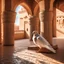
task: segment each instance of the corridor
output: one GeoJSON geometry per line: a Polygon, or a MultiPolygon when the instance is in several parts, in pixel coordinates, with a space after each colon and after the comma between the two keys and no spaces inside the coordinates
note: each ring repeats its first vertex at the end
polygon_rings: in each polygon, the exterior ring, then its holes
{"type": "Polygon", "coordinates": [[[33,43],[29,41],[29,39],[15,40],[15,45],[13,46],[4,46],[0,45],[0,51],[1,49],[0,54],[0,64],[63,64],[64,62],[64,48],[63,44],[64,46],[63,39],[61,38],[53,38],[53,42],[56,43],[57,43],[58,47],[58,49],[56,54],[48,53],[37,53],[34,51],[26,49],[29,47],[27,46],[29,46],[33,44],[33,43]],[[62,44],[61,45],[61,43],[62,43],[62,44]]]}

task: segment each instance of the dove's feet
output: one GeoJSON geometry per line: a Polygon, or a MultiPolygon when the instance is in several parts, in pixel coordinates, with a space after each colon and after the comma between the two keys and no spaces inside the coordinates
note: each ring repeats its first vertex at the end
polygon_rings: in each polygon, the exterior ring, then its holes
{"type": "Polygon", "coordinates": [[[37,53],[41,52],[41,48],[38,48],[40,49],[36,51],[37,53]]]}

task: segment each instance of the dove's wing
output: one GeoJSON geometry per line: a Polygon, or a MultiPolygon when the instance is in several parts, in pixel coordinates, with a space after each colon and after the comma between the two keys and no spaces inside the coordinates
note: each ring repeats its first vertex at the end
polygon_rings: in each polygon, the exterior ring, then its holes
{"type": "Polygon", "coordinates": [[[57,53],[56,52],[49,43],[44,37],[38,36],[37,39],[38,45],[40,45],[40,47],[44,47],[53,52],[53,53],[57,53]]]}

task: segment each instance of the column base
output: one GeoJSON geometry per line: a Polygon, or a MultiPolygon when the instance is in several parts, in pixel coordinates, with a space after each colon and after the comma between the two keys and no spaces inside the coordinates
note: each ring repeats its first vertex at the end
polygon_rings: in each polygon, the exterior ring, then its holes
{"type": "MultiPolygon", "coordinates": [[[[28,46],[28,50],[38,51],[39,49],[40,48],[34,45],[33,45],[29,47],[28,46]]],[[[40,54],[40,52],[43,53],[50,53],[52,52],[47,49],[43,47],[42,48],[39,52],[40,54]]],[[[55,46],[51,46],[56,50],[58,49],[58,46],[56,44],[55,46]]]]}

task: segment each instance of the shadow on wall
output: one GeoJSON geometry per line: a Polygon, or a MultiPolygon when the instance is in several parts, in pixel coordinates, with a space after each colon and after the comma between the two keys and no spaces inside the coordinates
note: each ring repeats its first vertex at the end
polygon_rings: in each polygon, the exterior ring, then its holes
{"type": "Polygon", "coordinates": [[[25,38],[28,39],[30,37],[28,32],[26,30],[25,32],[25,38]]]}

